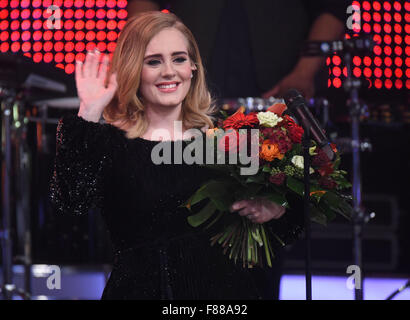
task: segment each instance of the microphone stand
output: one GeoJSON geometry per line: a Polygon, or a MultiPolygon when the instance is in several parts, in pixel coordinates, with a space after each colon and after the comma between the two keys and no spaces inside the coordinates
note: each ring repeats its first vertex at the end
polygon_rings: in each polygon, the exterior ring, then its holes
{"type": "Polygon", "coordinates": [[[309,171],[310,167],[310,157],[309,150],[311,142],[310,132],[310,128],[306,125],[304,128],[304,133],[302,141],[303,150],[304,166],[304,215],[305,237],[306,252],[305,265],[306,296],[306,300],[312,300],[312,286],[311,263],[311,239],[310,216],[310,175],[309,171]]]}

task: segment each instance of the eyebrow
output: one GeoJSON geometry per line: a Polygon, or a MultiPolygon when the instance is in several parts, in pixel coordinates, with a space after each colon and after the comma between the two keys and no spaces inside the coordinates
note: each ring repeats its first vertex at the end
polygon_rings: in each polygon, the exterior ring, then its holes
{"type": "MultiPolygon", "coordinates": [[[[161,58],[162,56],[162,54],[155,54],[151,55],[144,57],[144,59],[153,58],[161,58]]],[[[184,51],[176,51],[178,52],[174,52],[170,55],[173,56],[179,55],[183,54],[188,55],[188,53],[184,51]]]]}

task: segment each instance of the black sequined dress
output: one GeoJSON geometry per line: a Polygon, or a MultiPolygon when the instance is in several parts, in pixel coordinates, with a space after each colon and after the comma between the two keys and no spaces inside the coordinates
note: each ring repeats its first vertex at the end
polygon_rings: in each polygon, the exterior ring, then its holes
{"type": "MultiPolygon", "coordinates": [[[[57,212],[72,214],[86,214],[91,207],[99,207],[109,230],[115,252],[112,272],[101,299],[259,299],[260,295],[248,271],[224,256],[220,247],[209,245],[209,235],[197,228],[192,227],[186,222],[189,210],[180,206],[209,176],[205,168],[197,165],[179,164],[167,164],[155,165],[151,160],[151,150],[158,142],[140,138],[128,139],[123,131],[111,125],[89,122],[77,116],[68,115],[60,120],[57,130],[57,148],[54,173],[50,184],[51,200],[57,212]]],[[[173,145],[177,142],[185,145],[186,141],[169,141],[173,145]]]]}

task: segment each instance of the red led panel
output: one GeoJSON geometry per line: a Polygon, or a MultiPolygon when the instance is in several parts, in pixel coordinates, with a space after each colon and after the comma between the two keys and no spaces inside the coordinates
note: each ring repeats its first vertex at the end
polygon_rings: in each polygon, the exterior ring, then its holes
{"type": "MultiPolygon", "coordinates": [[[[352,5],[357,5],[360,9],[360,21],[361,25],[357,28],[352,27],[345,35],[346,39],[370,35],[376,44],[373,49],[373,53],[361,56],[354,55],[352,63],[352,75],[363,80],[367,80],[369,86],[378,89],[409,89],[410,63],[410,1],[352,1],[352,5]]],[[[340,70],[344,70],[345,65],[338,55],[334,55],[325,61],[329,69],[329,79],[328,86],[338,88],[342,87],[339,81],[343,82],[346,77],[345,72],[340,73],[340,70]]]]}

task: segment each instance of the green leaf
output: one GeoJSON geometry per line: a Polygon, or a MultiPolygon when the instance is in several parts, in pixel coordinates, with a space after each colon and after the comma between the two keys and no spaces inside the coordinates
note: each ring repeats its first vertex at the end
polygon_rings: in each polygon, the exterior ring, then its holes
{"type": "Polygon", "coordinates": [[[272,267],[272,263],[270,254],[268,246],[268,241],[266,235],[264,226],[262,224],[261,229],[261,233],[264,246],[265,254],[268,266],[271,267],[272,267]]]}
{"type": "Polygon", "coordinates": [[[263,245],[262,239],[259,230],[259,226],[258,224],[254,224],[254,226],[252,226],[251,231],[252,238],[261,246],[263,245]]]}
{"type": "Polygon", "coordinates": [[[206,221],[213,215],[216,210],[216,208],[213,202],[209,201],[205,207],[197,213],[188,217],[187,219],[189,224],[194,227],[196,227],[202,224],[206,221]]]}
{"type": "Polygon", "coordinates": [[[292,177],[287,177],[287,181],[286,182],[288,187],[294,192],[302,196],[304,195],[304,184],[298,180],[292,177]]]}
{"type": "Polygon", "coordinates": [[[327,222],[328,220],[327,215],[326,215],[317,208],[313,206],[310,206],[310,213],[311,221],[312,221],[324,226],[327,226],[327,222]]]}

